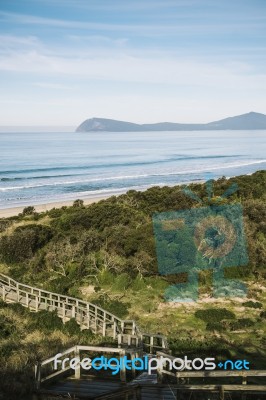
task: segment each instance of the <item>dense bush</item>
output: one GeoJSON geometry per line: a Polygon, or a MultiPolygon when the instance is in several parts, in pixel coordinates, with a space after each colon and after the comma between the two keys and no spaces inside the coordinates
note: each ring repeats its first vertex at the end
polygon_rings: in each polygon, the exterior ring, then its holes
{"type": "MultiPolygon", "coordinates": [[[[137,287],[143,287],[143,281],[134,281],[138,275],[146,277],[158,275],[158,268],[152,220],[152,215],[156,212],[185,209],[199,205],[185,194],[181,186],[174,187],[154,187],[142,192],[131,190],[126,194],[117,197],[113,197],[85,207],[78,200],[74,206],[51,210],[44,214],[38,214],[41,220],[34,224],[33,218],[34,214],[7,219],[13,225],[19,222],[20,226],[0,238],[0,259],[12,266],[12,272],[16,272],[16,279],[27,279],[30,283],[34,278],[36,284],[43,283],[47,289],[67,293],[88,277],[98,276],[103,267],[113,273],[113,279],[122,274],[127,274],[130,282],[137,287]],[[23,269],[17,267],[27,260],[27,270],[23,269]],[[51,226],[39,224],[43,217],[46,217],[45,223],[51,226]],[[22,225],[30,221],[31,225],[22,225]]],[[[229,279],[247,279],[252,276],[258,279],[265,271],[266,248],[265,229],[262,218],[265,216],[266,172],[260,171],[250,176],[237,177],[229,179],[221,178],[214,182],[214,192],[216,196],[221,196],[233,182],[238,184],[239,191],[230,197],[230,202],[241,202],[244,208],[245,228],[248,245],[249,265],[240,268],[236,267],[225,269],[225,276],[229,279]]],[[[201,184],[191,184],[189,188],[202,198],[206,198],[206,187],[201,184]]],[[[172,279],[177,283],[183,281],[182,274],[173,277],[165,276],[168,281],[172,279]]],[[[117,282],[117,286],[126,287],[122,282],[117,282]]]]}
{"type": "Polygon", "coordinates": [[[57,315],[56,311],[50,311],[42,310],[37,313],[36,312],[36,316],[32,322],[30,328],[33,329],[38,329],[42,331],[50,331],[63,328],[63,323],[61,319],[57,315]]]}
{"type": "Polygon", "coordinates": [[[9,337],[16,329],[12,320],[13,319],[11,319],[4,315],[0,315],[0,339],[5,339],[9,337]]]}
{"type": "Polygon", "coordinates": [[[252,320],[248,318],[244,318],[234,321],[230,321],[229,325],[228,326],[230,330],[234,331],[243,329],[248,328],[254,326],[255,322],[252,320]]]}
{"type": "Polygon", "coordinates": [[[8,227],[12,225],[12,221],[11,221],[8,219],[0,219],[0,233],[4,232],[8,227]]]}
{"type": "Polygon", "coordinates": [[[224,326],[219,322],[208,322],[206,326],[206,330],[209,331],[222,331],[224,330],[224,326]]]}
{"type": "Polygon", "coordinates": [[[235,314],[231,311],[224,308],[208,308],[210,309],[198,310],[196,311],[194,315],[205,322],[210,323],[219,322],[225,319],[233,319],[235,318],[235,314]]]}
{"type": "Polygon", "coordinates": [[[53,235],[52,230],[49,226],[36,224],[29,224],[31,225],[20,226],[16,228],[12,235],[7,236],[3,236],[0,240],[0,252],[3,261],[13,263],[19,262],[30,258],[41,248],[50,241],[53,235]]]}
{"type": "Polygon", "coordinates": [[[258,302],[248,301],[246,302],[245,303],[244,301],[243,306],[251,308],[260,309],[263,307],[262,303],[258,302]]]}
{"type": "Polygon", "coordinates": [[[224,343],[220,340],[213,338],[203,340],[191,339],[181,339],[174,337],[169,337],[168,340],[169,346],[172,351],[172,355],[180,357],[181,356],[200,357],[204,356],[209,357],[213,357],[217,355],[222,356],[231,357],[230,348],[229,344],[224,343]]]}
{"type": "Polygon", "coordinates": [[[71,335],[79,335],[81,331],[80,328],[79,324],[77,322],[74,318],[71,318],[69,321],[65,322],[64,326],[64,330],[67,332],[71,335]]]}
{"type": "Polygon", "coordinates": [[[31,215],[35,213],[35,208],[32,206],[27,206],[29,207],[25,207],[23,210],[22,215],[25,216],[31,215]]]}
{"type": "Polygon", "coordinates": [[[95,304],[110,312],[111,313],[120,318],[125,318],[128,314],[128,308],[129,304],[128,303],[124,303],[118,300],[112,300],[104,298],[100,298],[96,300],[95,299],[94,304],[95,304]]]}

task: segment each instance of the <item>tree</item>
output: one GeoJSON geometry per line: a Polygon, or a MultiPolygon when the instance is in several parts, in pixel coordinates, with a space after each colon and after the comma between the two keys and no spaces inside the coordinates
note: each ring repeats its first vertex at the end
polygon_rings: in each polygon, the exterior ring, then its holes
{"type": "Polygon", "coordinates": [[[73,207],[80,208],[84,207],[84,201],[80,199],[78,199],[73,202],[73,207]]]}
{"type": "Polygon", "coordinates": [[[22,215],[25,216],[26,216],[34,214],[35,210],[36,209],[32,206],[27,206],[29,207],[25,207],[23,210],[22,215]]]}

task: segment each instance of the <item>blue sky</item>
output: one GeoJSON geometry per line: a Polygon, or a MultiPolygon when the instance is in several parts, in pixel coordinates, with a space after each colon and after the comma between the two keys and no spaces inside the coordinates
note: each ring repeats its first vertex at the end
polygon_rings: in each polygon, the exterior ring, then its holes
{"type": "Polygon", "coordinates": [[[95,0],[0,0],[0,125],[77,125],[86,118],[102,117],[126,120],[140,123],[162,121],[185,122],[205,122],[251,111],[266,113],[266,0],[260,0],[95,0]]]}

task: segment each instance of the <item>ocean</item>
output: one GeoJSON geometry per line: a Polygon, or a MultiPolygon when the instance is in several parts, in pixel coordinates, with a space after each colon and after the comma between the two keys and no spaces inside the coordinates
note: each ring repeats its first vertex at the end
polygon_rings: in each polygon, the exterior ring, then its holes
{"type": "Polygon", "coordinates": [[[130,132],[112,133],[108,132],[86,133],[0,133],[0,209],[85,198],[102,197],[126,192],[131,189],[142,190],[155,185],[172,185],[217,178],[223,176],[228,177],[250,173],[260,170],[266,169],[266,130],[254,131],[204,131],[182,132],[130,132]]]}

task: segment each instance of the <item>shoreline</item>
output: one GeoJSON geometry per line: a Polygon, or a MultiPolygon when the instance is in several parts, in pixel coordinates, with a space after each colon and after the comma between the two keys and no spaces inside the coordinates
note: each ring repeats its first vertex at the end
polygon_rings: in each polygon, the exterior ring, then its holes
{"type": "MultiPolygon", "coordinates": [[[[107,199],[113,196],[118,196],[126,193],[131,188],[125,188],[125,190],[116,191],[105,195],[95,195],[92,197],[84,197],[80,196],[67,200],[63,200],[55,201],[47,203],[35,204],[26,204],[22,206],[17,206],[8,208],[0,209],[0,218],[6,218],[10,217],[15,216],[22,212],[25,207],[32,206],[35,208],[36,212],[43,212],[48,211],[54,208],[60,208],[64,206],[72,206],[75,200],[79,199],[84,201],[84,205],[89,205],[96,202],[107,199]]],[[[167,185],[170,186],[178,186],[185,185],[193,183],[203,183],[204,180],[197,181],[191,181],[179,183],[173,185],[167,185]]],[[[154,186],[147,186],[142,188],[141,187],[136,191],[144,191],[154,186]]],[[[153,185],[156,186],[168,186],[166,185],[153,185]]],[[[135,188],[132,190],[136,190],[135,188]]]]}
{"type": "MultiPolygon", "coordinates": [[[[26,204],[26,205],[0,209],[0,218],[8,218],[14,216],[16,216],[23,211],[24,207],[33,206],[38,213],[48,211],[54,208],[60,208],[64,206],[68,207],[72,206],[74,201],[78,199],[83,200],[84,205],[89,205],[100,201],[105,200],[113,196],[118,196],[126,193],[131,189],[128,188],[124,191],[118,191],[104,195],[96,195],[92,197],[84,197],[80,196],[67,200],[55,201],[47,203],[35,204],[26,204]]],[[[148,186],[144,188],[140,188],[136,191],[144,191],[155,186],[169,186],[169,187],[186,185],[195,184],[202,184],[207,181],[203,179],[201,180],[195,180],[179,183],[172,185],[156,185],[148,186]]],[[[237,174],[236,176],[226,176],[226,180],[227,179],[233,178],[237,176],[242,176],[237,174]]],[[[255,172],[243,174],[249,176],[255,172]]],[[[136,190],[135,188],[132,190],[136,190]]]]}
{"type": "MultiPolygon", "coordinates": [[[[35,205],[33,204],[21,206],[8,208],[4,209],[0,209],[0,218],[6,218],[14,216],[16,216],[23,211],[24,208],[28,206],[33,206],[38,213],[48,211],[54,208],[60,208],[64,206],[68,206],[68,207],[73,205],[73,202],[77,199],[72,200],[60,201],[42,204],[37,204],[35,205]]],[[[79,198],[84,201],[84,205],[89,205],[96,202],[107,199],[108,198],[112,196],[113,195],[109,195],[105,196],[100,196],[88,198],[79,198]]]]}

